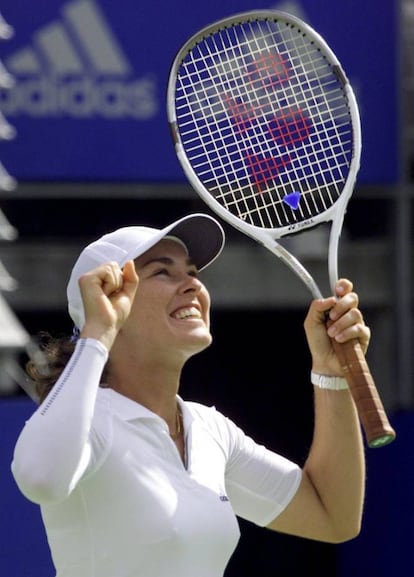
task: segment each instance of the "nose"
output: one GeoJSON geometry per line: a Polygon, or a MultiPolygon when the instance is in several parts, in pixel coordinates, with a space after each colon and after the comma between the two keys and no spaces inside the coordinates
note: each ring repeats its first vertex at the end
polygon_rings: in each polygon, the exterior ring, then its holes
{"type": "Polygon", "coordinates": [[[200,280],[196,277],[188,275],[186,275],[180,285],[180,292],[184,293],[189,292],[199,292],[202,286],[203,286],[200,280]]]}

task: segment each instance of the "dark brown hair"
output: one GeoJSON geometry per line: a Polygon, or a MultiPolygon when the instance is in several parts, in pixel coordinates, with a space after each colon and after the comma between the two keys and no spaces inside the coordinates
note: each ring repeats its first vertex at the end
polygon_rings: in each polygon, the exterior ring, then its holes
{"type": "MultiPolygon", "coordinates": [[[[54,337],[47,332],[41,332],[38,336],[38,342],[39,348],[42,354],[42,364],[33,359],[28,360],[25,367],[28,375],[34,383],[35,391],[40,403],[43,401],[59,378],[73,353],[77,341],[71,336],[66,336],[54,337]]],[[[107,372],[104,370],[103,378],[107,372]]]]}

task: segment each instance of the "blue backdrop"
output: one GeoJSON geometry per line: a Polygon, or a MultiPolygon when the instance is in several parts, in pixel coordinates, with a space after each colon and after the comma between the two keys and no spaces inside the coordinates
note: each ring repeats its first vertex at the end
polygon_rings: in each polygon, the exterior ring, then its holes
{"type": "Polygon", "coordinates": [[[359,183],[394,183],[398,179],[397,2],[393,0],[331,0],[304,0],[300,2],[259,2],[255,0],[211,0],[200,9],[199,3],[180,0],[172,2],[138,2],[134,0],[46,0],[34,6],[32,0],[2,0],[1,12],[15,30],[14,37],[0,45],[0,59],[16,80],[15,88],[0,91],[0,108],[17,131],[17,137],[12,142],[0,142],[0,160],[19,181],[46,180],[166,181],[185,180],[175,155],[168,128],[165,107],[165,94],[169,68],[176,53],[183,43],[200,28],[218,19],[246,10],[277,8],[292,12],[307,21],[325,38],[342,63],[352,83],[360,105],[363,141],[363,148],[359,183]]]}

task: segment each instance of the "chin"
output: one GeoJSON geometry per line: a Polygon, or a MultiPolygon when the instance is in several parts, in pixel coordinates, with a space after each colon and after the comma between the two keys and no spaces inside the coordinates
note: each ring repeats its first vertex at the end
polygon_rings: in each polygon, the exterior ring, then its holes
{"type": "Polygon", "coordinates": [[[196,353],[201,352],[207,348],[211,345],[213,340],[211,335],[210,334],[206,334],[195,339],[194,337],[192,340],[192,347],[194,350],[193,354],[198,354],[196,353]]]}

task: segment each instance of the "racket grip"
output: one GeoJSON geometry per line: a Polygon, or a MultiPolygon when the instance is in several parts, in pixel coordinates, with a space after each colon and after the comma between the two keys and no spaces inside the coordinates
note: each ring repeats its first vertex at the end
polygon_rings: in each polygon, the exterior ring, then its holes
{"type": "Polygon", "coordinates": [[[386,445],[393,441],[396,437],[396,433],[390,424],[360,344],[358,340],[354,339],[345,343],[339,343],[333,339],[334,349],[339,360],[356,406],[361,423],[364,430],[368,446],[374,448],[386,445]]]}

